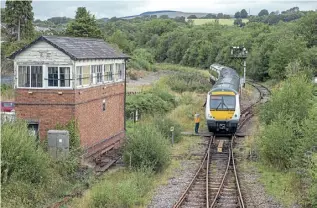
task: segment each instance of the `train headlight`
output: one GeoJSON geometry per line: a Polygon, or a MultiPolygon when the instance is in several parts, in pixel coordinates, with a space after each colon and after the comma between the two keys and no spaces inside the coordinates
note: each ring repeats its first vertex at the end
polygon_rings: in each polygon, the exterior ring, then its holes
{"type": "Polygon", "coordinates": [[[237,117],[237,114],[233,115],[236,117],[237,117]]]}

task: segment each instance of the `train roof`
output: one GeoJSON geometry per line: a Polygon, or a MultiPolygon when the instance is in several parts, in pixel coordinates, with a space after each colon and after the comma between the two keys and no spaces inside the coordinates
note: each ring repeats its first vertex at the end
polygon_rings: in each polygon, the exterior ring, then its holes
{"type": "Polygon", "coordinates": [[[220,69],[218,80],[216,82],[213,86],[211,91],[233,91],[237,94],[239,92],[240,84],[240,78],[237,72],[233,69],[229,67],[223,66],[218,64],[213,66],[215,68],[220,69]]]}

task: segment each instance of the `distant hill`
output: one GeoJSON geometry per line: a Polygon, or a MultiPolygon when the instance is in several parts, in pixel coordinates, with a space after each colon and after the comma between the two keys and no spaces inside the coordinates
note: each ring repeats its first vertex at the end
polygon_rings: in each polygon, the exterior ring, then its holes
{"type": "MultiPolygon", "coordinates": [[[[161,10],[159,11],[150,11],[142,13],[138,15],[136,15],[120,17],[120,19],[132,19],[138,17],[150,16],[155,15],[158,17],[163,16],[161,15],[166,15],[170,18],[180,17],[182,16],[186,18],[191,15],[196,15],[198,19],[199,18],[205,16],[208,14],[215,14],[213,13],[208,13],[190,12],[173,11],[171,10],[161,10]]],[[[102,18],[105,19],[107,18],[102,18]]]]}

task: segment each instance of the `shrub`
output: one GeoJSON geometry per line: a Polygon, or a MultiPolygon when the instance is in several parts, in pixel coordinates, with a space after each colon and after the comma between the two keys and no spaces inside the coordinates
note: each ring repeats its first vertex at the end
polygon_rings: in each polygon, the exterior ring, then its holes
{"type": "Polygon", "coordinates": [[[300,120],[307,117],[308,113],[308,109],[310,109],[312,105],[312,85],[310,79],[307,79],[307,77],[301,74],[296,75],[298,76],[293,76],[287,79],[282,85],[280,89],[274,90],[269,102],[265,104],[260,112],[260,118],[264,123],[269,124],[273,121],[277,119],[277,115],[280,113],[283,115],[290,116],[296,121],[300,120]]]}
{"type": "Polygon", "coordinates": [[[140,48],[142,49],[137,49],[133,51],[133,55],[132,59],[129,63],[129,67],[134,69],[138,69],[142,70],[151,71],[153,68],[154,58],[153,56],[148,50],[144,49],[140,48]]]}
{"type": "Polygon", "coordinates": [[[175,74],[170,76],[167,82],[167,83],[171,88],[173,90],[181,93],[187,91],[207,92],[210,89],[211,85],[206,77],[205,77],[201,74],[197,72],[176,72],[175,74]]]}
{"type": "Polygon", "coordinates": [[[142,170],[138,170],[131,173],[128,173],[126,178],[122,180],[118,181],[112,180],[105,180],[96,186],[92,190],[92,204],[91,202],[92,207],[132,207],[141,204],[141,200],[144,195],[148,192],[151,186],[152,181],[151,176],[151,172],[142,170]]]}
{"type": "Polygon", "coordinates": [[[1,173],[1,177],[2,207],[37,207],[44,204],[52,196],[56,197],[60,196],[64,188],[65,188],[69,185],[68,181],[64,180],[59,173],[55,164],[50,158],[48,154],[44,152],[40,145],[38,147],[35,136],[29,135],[28,129],[26,123],[18,120],[14,123],[3,123],[1,127],[2,134],[1,145],[2,150],[1,173]]]}
{"type": "Polygon", "coordinates": [[[170,127],[174,126],[174,142],[176,143],[180,141],[182,137],[181,134],[182,129],[180,124],[177,122],[169,118],[155,118],[154,123],[155,127],[160,131],[162,135],[168,139],[169,142],[171,139],[170,140],[172,133],[170,130],[170,127]]]}
{"type": "Polygon", "coordinates": [[[312,85],[304,75],[297,73],[293,71],[294,75],[290,76],[281,86],[280,90],[273,91],[270,101],[263,106],[260,110],[260,114],[261,120],[264,124],[264,130],[261,131],[259,144],[260,154],[263,160],[276,167],[282,169],[296,168],[299,169],[305,169],[310,161],[305,161],[305,153],[315,144],[317,144],[317,137],[315,136],[317,132],[317,125],[316,112],[317,106],[313,105],[314,101],[312,90],[312,85]]]}
{"type": "Polygon", "coordinates": [[[12,86],[10,85],[5,84],[1,84],[1,92],[2,100],[10,100],[14,98],[14,94],[15,92],[12,86]]]}
{"type": "Polygon", "coordinates": [[[80,155],[82,150],[80,146],[80,140],[79,129],[78,124],[76,120],[72,119],[68,123],[64,125],[58,124],[56,125],[56,129],[61,130],[67,130],[69,133],[69,149],[70,149],[68,157],[64,160],[56,161],[59,165],[59,171],[62,175],[67,176],[69,176],[69,178],[73,178],[71,177],[78,169],[78,168],[80,161],[79,155],[80,155]]]}
{"type": "Polygon", "coordinates": [[[127,116],[131,114],[134,111],[138,109],[142,114],[151,114],[153,115],[159,113],[161,114],[169,111],[175,107],[176,103],[174,96],[165,91],[157,89],[154,90],[135,95],[128,96],[126,102],[126,110],[127,116]]]}
{"type": "Polygon", "coordinates": [[[153,125],[149,124],[136,124],[134,129],[128,133],[128,137],[125,144],[123,157],[126,164],[130,164],[130,156],[131,158],[131,163],[132,167],[137,168],[142,168],[144,167],[149,168],[155,171],[160,171],[168,164],[170,157],[170,151],[169,144],[165,137],[163,136],[161,132],[156,129],[153,125]]]}
{"type": "Polygon", "coordinates": [[[294,134],[294,130],[298,129],[294,119],[283,118],[284,114],[279,114],[280,116],[278,121],[274,121],[270,124],[265,126],[265,128],[262,133],[259,139],[260,152],[260,156],[263,161],[267,162],[267,163],[276,167],[282,169],[290,168],[295,155],[295,151],[298,144],[298,140],[294,134]]]}
{"type": "Polygon", "coordinates": [[[2,183],[6,183],[16,179],[29,181],[32,183],[42,183],[48,181],[48,168],[50,163],[50,159],[46,153],[40,148],[36,147],[35,137],[29,135],[26,122],[18,121],[15,123],[3,123],[1,128],[2,132],[1,147],[2,145],[2,153],[1,174],[3,178],[2,183]]]}

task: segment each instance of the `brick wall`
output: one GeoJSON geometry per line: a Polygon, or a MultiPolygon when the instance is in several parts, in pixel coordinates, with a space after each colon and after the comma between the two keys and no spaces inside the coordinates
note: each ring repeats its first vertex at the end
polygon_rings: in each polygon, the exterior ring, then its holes
{"type": "Polygon", "coordinates": [[[21,119],[30,120],[35,121],[39,123],[39,136],[42,141],[47,135],[47,130],[54,129],[57,123],[65,124],[71,119],[74,114],[75,107],[74,102],[75,98],[75,94],[73,90],[59,90],[25,89],[16,89],[16,100],[15,98],[16,105],[15,109],[17,117],[21,119]],[[63,94],[58,94],[58,92],[63,92],[63,94]],[[32,91],[32,94],[27,93],[32,91]]]}
{"type": "Polygon", "coordinates": [[[79,124],[81,142],[81,146],[85,148],[89,148],[89,152],[93,152],[115,143],[121,142],[124,136],[124,83],[122,82],[81,89],[72,90],[48,89],[16,89],[16,113],[18,118],[35,121],[39,122],[39,134],[42,141],[47,135],[47,131],[55,128],[57,123],[66,124],[71,118],[76,118],[79,124]],[[103,100],[105,100],[106,106],[105,112],[103,110],[103,100]],[[62,94],[57,93],[62,92],[62,94]]]}
{"type": "Polygon", "coordinates": [[[118,135],[124,131],[124,83],[115,83],[107,85],[94,87],[93,88],[79,89],[76,90],[75,101],[76,99],[75,115],[79,122],[79,126],[81,139],[81,145],[86,148],[92,148],[96,145],[101,146],[98,144],[105,143],[115,143],[121,140],[123,137],[118,135]],[[105,112],[103,110],[103,100],[105,100],[106,106],[105,112]],[[115,134],[118,136],[114,138],[115,134]],[[105,141],[108,139],[110,141],[105,141]]]}

